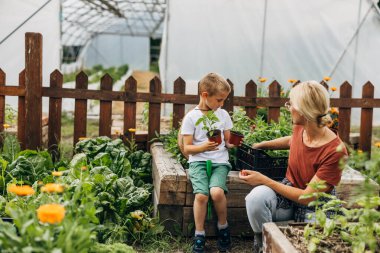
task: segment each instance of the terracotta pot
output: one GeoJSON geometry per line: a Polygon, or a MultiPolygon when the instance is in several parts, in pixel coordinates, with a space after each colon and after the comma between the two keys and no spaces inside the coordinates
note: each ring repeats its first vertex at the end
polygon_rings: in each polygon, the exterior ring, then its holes
{"type": "Polygon", "coordinates": [[[244,135],[239,132],[235,131],[231,131],[230,140],[229,138],[229,143],[235,145],[235,146],[239,146],[241,141],[244,137],[244,135]]]}
{"type": "Polygon", "coordinates": [[[219,146],[222,142],[221,134],[221,130],[217,129],[215,130],[213,130],[206,133],[208,134],[206,134],[209,140],[209,141],[216,142],[217,142],[219,146]],[[212,136],[209,134],[212,133],[212,136]]]}

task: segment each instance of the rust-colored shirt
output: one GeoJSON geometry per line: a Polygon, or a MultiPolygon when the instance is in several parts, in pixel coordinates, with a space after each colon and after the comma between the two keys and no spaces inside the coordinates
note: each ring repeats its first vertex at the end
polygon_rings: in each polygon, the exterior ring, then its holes
{"type": "Polygon", "coordinates": [[[303,142],[303,132],[304,128],[297,124],[293,129],[293,134],[290,143],[290,149],[288,165],[286,177],[294,186],[301,189],[305,189],[315,174],[316,176],[322,180],[326,181],[327,184],[336,186],[340,181],[342,173],[341,169],[339,167],[339,161],[343,156],[347,155],[347,151],[344,145],[341,152],[336,151],[337,148],[342,142],[338,136],[333,140],[319,147],[308,147],[303,142]]]}

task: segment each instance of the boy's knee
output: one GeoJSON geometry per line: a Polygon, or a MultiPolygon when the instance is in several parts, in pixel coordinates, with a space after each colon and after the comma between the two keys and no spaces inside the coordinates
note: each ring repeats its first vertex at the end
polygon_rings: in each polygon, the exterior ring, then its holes
{"type": "Polygon", "coordinates": [[[196,193],[198,194],[195,194],[195,200],[202,204],[207,203],[208,201],[209,196],[208,198],[208,196],[200,193],[196,193]]]}
{"type": "Polygon", "coordinates": [[[218,187],[212,187],[210,190],[210,194],[213,201],[220,201],[224,199],[225,198],[225,194],[223,189],[218,187]]]}

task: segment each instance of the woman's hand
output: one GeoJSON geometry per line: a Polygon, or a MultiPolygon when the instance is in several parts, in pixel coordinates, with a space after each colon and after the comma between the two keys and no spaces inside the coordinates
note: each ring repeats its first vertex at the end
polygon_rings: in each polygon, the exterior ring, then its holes
{"type": "Polygon", "coordinates": [[[202,149],[203,151],[201,152],[210,151],[218,150],[218,148],[219,144],[216,142],[212,142],[208,140],[207,142],[206,140],[206,142],[202,144],[202,149]]]}
{"type": "Polygon", "coordinates": [[[239,172],[239,178],[243,180],[246,183],[253,186],[262,185],[264,185],[267,181],[269,178],[262,174],[256,171],[247,170],[243,170],[239,172]]]}

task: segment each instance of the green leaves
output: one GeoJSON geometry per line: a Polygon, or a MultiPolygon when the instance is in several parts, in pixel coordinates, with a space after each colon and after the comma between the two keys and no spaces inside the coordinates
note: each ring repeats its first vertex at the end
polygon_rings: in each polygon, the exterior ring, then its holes
{"type": "Polygon", "coordinates": [[[202,122],[202,129],[208,132],[215,130],[216,130],[216,126],[214,124],[217,122],[219,122],[219,119],[215,114],[213,110],[209,110],[206,114],[201,115],[203,116],[199,118],[195,124],[197,126],[201,124],[202,122]]]}

